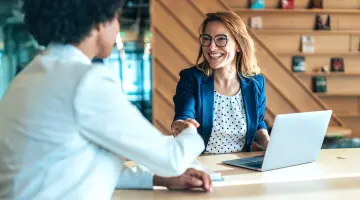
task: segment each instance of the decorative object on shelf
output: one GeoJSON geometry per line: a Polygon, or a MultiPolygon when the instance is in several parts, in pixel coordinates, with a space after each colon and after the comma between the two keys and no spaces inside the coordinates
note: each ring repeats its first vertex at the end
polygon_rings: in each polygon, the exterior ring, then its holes
{"type": "Polygon", "coordinates": [[[344,62],[343,58],[339,57],[332,57],[331,60],[330,64],[331,68],[331,71],[334,72],[344,72],[344,62]]]}
{"type": "Polygon", "coordinates": [[[326,14],[317,14],[316,17],[315,30],[328,30],[332,29],[330,27],[331,22],[330,24],[330,16],[326,14]]]}
{"type": "Polygon", "coordinates": [[[312,80],[313,82],[313,91],[319,93],[323,93],[327,91],[327,80],[326,76],[314,76],[312,80]]]}
{"type": "Polygon", "coordinates": [[[264,9],[265,7],[265,0],[250,0],[250,9],[264,9]]]}
{"type": "Polygon", "coordinates": [[[323,0],[312,0],[312,6],[310,7],[315,8],[323,8],[323,0]]]}
{"type": "Polygon", "coordinates": [[[250,27],[254,29],[262,29],[262,17],[260,16],[254,16],[256,17],[252,17],[248,20],[250,20],[249,23],[250,27]]]}
{"type": "Polygon", "coordinates": [[[325,65],[321,66],[313,68],[313,70],[312,71],[316,73],[321,73],[319,72],[328,73],[331,72],[329,70],[329,66],[328,65],[325,65]]]}
{"type": "Polygon", "coordinates": [[[281,0],[281,8],[284,9],[294,9],[294,1],[296,0],[281,0]]]}
{"type": "Polygon", "coordinates": [[[292,68],[293,72],[305,72],[306,67],[305,64],[305,57],[303,56],[293,56],[292,59],[292,68]]]}
{"type": "Polygon", "coordinates": [[[301,51],[304,53],[314,53],[315,51],[315,41],[313,36],[301,36],[301,51]]]}

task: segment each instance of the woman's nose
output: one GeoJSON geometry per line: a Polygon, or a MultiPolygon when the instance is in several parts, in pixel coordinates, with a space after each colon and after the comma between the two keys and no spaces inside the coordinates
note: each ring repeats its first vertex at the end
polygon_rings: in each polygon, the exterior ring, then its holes
{"type": "Polygon", "coordinates": [[[216,49],[217,49],[217,47],[215,43],[216,42],[212,40],[210,44],[209,49],[212,51],[216,49]]]}

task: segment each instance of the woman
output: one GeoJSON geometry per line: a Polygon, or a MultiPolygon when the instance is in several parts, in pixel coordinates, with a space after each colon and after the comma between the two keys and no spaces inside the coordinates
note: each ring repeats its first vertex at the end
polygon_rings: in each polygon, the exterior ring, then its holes
{"type": "Polygon", "coordinates": [[[175,111],[174,121],[172,125],[172,130],[174,135],[178,134],[178,125],[185,120],[189,121],[191,119],[200,123],[198,131],[202,137],[206,146],[205,153],[225,153],[245,151],[251,151],[253,140],[261,147],[265,149],[269,141],[269,137],[264,118],[264,114],[266,105],[265,86],[265,81],[263,76],[259,74],[260,72],[255,56],[254,42],[248,34],[246,27],[238,15],[232,12],[226,11],[224,12],[209,13],[201,25],[200,48],[195,67],[188,68],[180,72],[180,80],[177,86],[176,93],[174,97],[175,111]],[[204,62],[199,63],[200,59],[204,62]]]}
{"type": "Polygon", "coordinates": [[[150,189],[154,184],[171,188],[185,188],[200,187],[208,191],[212,188],[209,176],[200,171],[187,168],[204,149],[201,137],[197,134],[195,126],[187,122],[181,124],[181,135],[176,138],[165,137],[146,120],[131,104],[121,92],[118,76],[105,66],[91,64],[93,57],[104,58],[108,56],[113,48],[116,36],[119,32],[118,11],[122,1],[115,0],[25,0],[23,7],[25,14],[25,22],[33,36],[41,45],[46,46],[46,50],[35,58],[12,82],[0,104],[0,199],[87,199],[110,199],[115,188],[143,188],[150,189]],[[148,167],[151,171],[143,167],[125,168],[124,162],[126,158],[148,167]]]}

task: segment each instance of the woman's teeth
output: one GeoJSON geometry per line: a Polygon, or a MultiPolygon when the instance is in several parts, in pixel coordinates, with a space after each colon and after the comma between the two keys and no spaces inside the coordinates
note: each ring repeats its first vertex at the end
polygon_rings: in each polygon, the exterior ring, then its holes
{"type": "Polygon", "coordinates": [[[209,55],[211,59],[216,59],[221,57],[223,55],[220,53],[210,53],[209,55]]]}

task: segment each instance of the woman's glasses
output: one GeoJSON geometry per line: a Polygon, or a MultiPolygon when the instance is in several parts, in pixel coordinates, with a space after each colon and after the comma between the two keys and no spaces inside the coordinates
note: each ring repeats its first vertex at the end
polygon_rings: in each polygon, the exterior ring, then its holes
{"type": "MultiPolygon", "coordinates": [[[[227,43],[228,40],[226,35],[224,34],[218,34],[220,35],[216,35],[214,39],[215,45],[218,47],[225,47],[227,43]]],[[[200,44],[204,47],[206,47],[210,46],[213,39],[210,35],[206,34],[201,34],[199,40],[200,40],[200,44]]]]}

